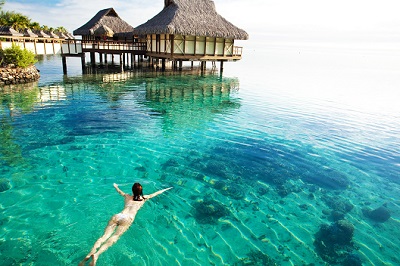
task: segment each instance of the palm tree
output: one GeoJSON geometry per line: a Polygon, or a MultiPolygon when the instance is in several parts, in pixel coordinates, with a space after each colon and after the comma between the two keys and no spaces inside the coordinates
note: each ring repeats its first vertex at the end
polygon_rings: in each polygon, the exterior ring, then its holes
{"type": "Polygon", "coordinates": [[[0,23],[5,26],[9,26],[13,27],[16,31],[22,30],[29,27],[30,23],[30,19],[26,16],[21,14],[22,13],[17,13],[13,11],[5,11],[7,12],[1,11],[0,16],[0,23]]]}
{"type": "Polygon", "coordinates": [[[62,26],[58,27],[54,30],[57,32],[66,33],[68,32],[67,29],[62,26]]]}
{"type": "Polygon", "coordinates": [[[29,26],[30,29],[33,30],[41,30],[41,27],[39,23],[37,22],[32,22],[29,26]]]}

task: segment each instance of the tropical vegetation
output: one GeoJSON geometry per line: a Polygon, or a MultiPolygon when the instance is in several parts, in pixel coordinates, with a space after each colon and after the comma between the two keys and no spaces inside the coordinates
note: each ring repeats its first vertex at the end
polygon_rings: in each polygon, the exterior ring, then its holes
{"type": "Polygon", "coordinates": [[[11,48],[7,48],[2,50],[0,50],[0,65],[3,66],[7,66],[11,64],[13,64],[19,67],[24,68],[28,67],[36,63],[37,61],[35,58],[35,54],[27,49],[23,49],[19,46],[17,44],[13,43],[11,48]]]}
{"type": "Polygon", "coordinates": [[[29,17],[17,12],[13,11],[6,11],[2,10],[3,5],[5,4],[5,0],[0,0],[0,25],[3,26],[9,26],[18,31],[19,31],[23,30],[27,28],[32,30],[36,30],[53,31],[66,33],[68,31],[63,27],[61,26],[56,28],[45,26],[47,25],[40,25],[40,23],[31,21],[29,17]]]}

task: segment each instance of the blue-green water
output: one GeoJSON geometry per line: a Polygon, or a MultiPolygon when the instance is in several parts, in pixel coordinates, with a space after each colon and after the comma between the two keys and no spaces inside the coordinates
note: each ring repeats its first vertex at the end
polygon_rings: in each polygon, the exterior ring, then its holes
{"type": "Polygon", "coordinates": [[[116,244],[99,257],[98,265],[275,265],[323,265],[327,264],[350,265],[400,265],[397,249],[400,244],[399,174],[400,166],[399,54],[363,51],[309,50],[305,48],[276,49],[272,47],[264,52],[250,49],[241,62],[226,64],[224,75],[191,73],[127,72],[123,75],[81,75],[79,62],[70,60],[68,77],[61,76],[61,58],[51,57],[37,63],[43,78],[35,85],[1,89],[0,174],[0,265],[76,265],[89,251],[97,238],[101,236],[109,218],[123,208],[123,201],[111,184],[118,183],[124,192],[130,192],[132,182],[142,182],[145,194],[170,186],[175,188],[145,204],[138,214],[133,225],[116,244]],[[349,243],[334,246],[336,233],[342,229],[336,220],[345,220],[354,227],[354,235],[349,243]],[[391,217],[383,222],[373,221],[368,212],[384,205],[391,217]],[[332,236],[321,236],[323,230],[332,236]]]}

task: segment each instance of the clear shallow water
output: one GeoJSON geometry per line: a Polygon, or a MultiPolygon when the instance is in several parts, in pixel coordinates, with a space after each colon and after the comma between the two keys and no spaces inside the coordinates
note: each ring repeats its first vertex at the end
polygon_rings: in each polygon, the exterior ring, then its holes
{"type": "Polygon", "coordinates": [[[0,196],[0,265],[76,265],[88,252],[97,238],[101,236],[109,218],[123,207],[121,199],[112,186],[114,182],[121,184],[121,189],[128,193],[133,182],[142,182],[146,194],[171,185],[175,188],[147,203],[140,211],[131,229],[112,247],[99,258],[99,265],[273,265],[273,261],[280,265],[323,265],[329,262],[343,262],[348,254],[353,254],[366,265],[398,265],[399,230],[400,114],[397,104],[399,79],[398,55],[362,51],[354,53],[326,50],[308,50],[303,47],[273,48],[261,52],[251,46],[242,62],[226,64],[224,76],[189,74],[132,73],[125,75],[80,75],[80,62],[69,61],[69,76],[63,78],[60,58],[48,58],[37,65],[43,75],[38,85],[2,90],[0,95],[2,120],[0,154],[1,191],[0,196]],[[336,248],[330,258],[315,241],[323,223],[332,226],[337,217],[351,223],[355,230],[351,244],[336,248]],[[376,222],[365,215],[365,209],[376,209],[385,204],[392,217],[384,222],[376,222]]]}

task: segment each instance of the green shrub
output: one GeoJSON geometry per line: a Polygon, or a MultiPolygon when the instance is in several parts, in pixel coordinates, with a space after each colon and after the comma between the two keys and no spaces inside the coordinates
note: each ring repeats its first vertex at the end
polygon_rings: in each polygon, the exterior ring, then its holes
{"type": "Polygon", "coordinates": [[[36,63],[37,61],[35,58],[35,54],[27,49],[23,49],[19,46],[17,44],[13,43],[11,48],[7,48],[0,51],[0,62],[2,65],[6,65],[13,64],[19,67],[25,68],[32,65],[36,63]]]}

